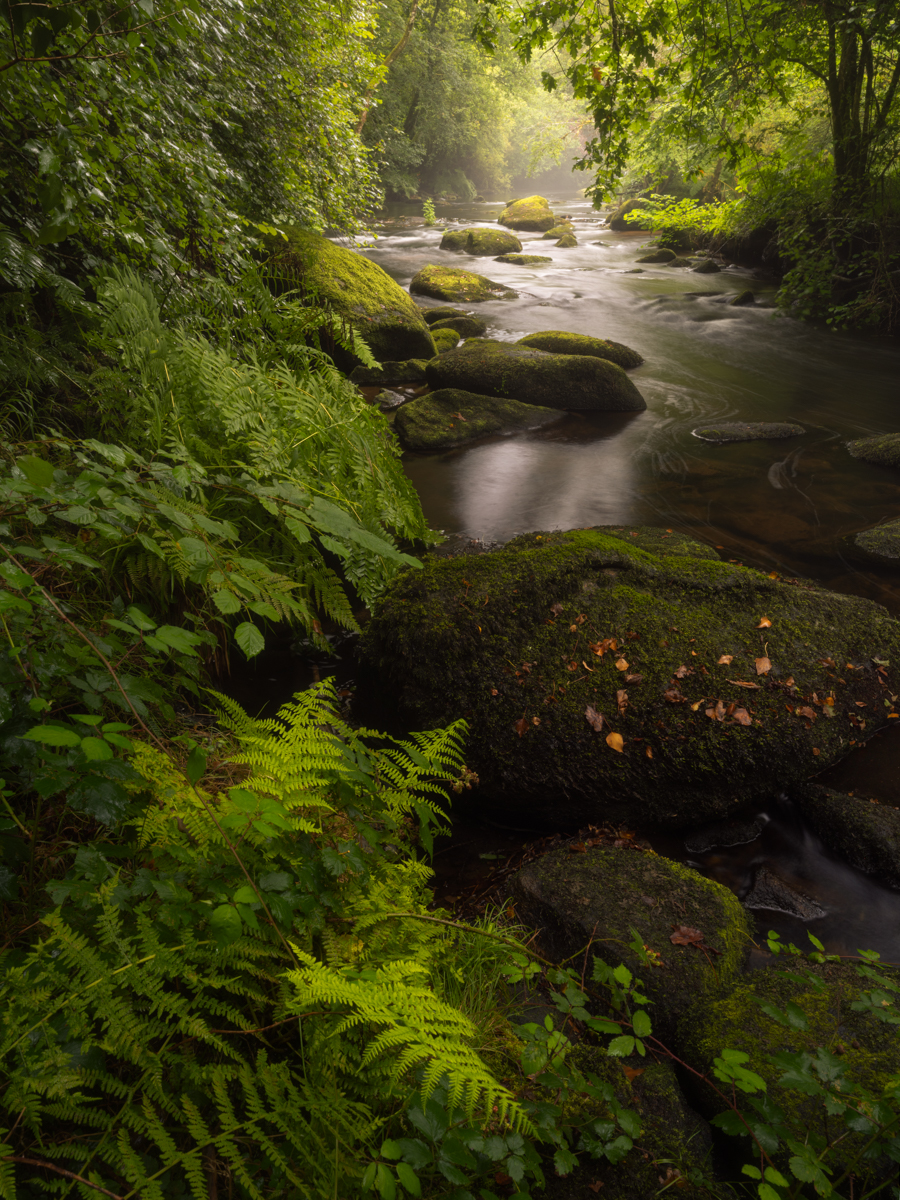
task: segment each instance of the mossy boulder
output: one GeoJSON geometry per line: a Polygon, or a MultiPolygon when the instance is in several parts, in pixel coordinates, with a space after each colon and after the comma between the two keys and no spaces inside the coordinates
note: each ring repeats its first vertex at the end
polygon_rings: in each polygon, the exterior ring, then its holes
{"type": "Polygon", "coordinates": [[[512,253],[498,256],[495,261],[506,263],[513,265],[528,266],[537,266],[552,262],[552,258],[545,256],[512,253]]]}
{"type": "Polygon", "coordinates": [[[666,248],[659,248],[635,261],[642,263],[649,264],[660,263],[667,263],[678,257],[673,250],[666,248]]]}
{"type": "Polygon", "coordinates": [[[556,223],[556,219],[544,197],[535,195],[526,198],[511,201],[503,211],[498,219],[498,223],[516,230],[541,232],[552,228],[556,223]]]}
{"type": "Polygon", "coordinates": [[[572,233],[564,233],[555,244],[557,248],[571,248],[577,246],[578,242],[576,236],[572,233]]]}
{"type": "MultiPolygon", "coordinates": [[[[394,361],[433,357],[434,348],[430,333],[419,308],[411,298],[383,269],[360,254],[344,248],[311,231],[294,229],[291,233],[288,248],[279,255],[279,262],[301,274],[306,290],[313,292],[335,312],[348,320],[370,347],[376,359],[394,361]]],[[[359,360],[348,352],[338,349],[334,359],[342,369],[349,369],[359,360]]]]}
{"type": "Polygon", "coordinates": [[[546,331],[527,335],[519,340],[516,344],[556,354],[575,354],[601,358],[612,362],[624,369],[637,367],[644,362],[643,357],[636,351],[622,344],[594,337],[562,331],[546,331]]]}
{"type": "Polygon", "coordinates": [[[487,328],[487,322],[482,318],[464,315],[443,318],[430,326],[433,334],[441,330],[449,329],[454,330],[462,338],[478,337],[484,334],[487,328]]]}
{"type": "Polygon", "coordinates": [[[826,846],[859,870],[877,878],[895,888],[900,888],[900,810],[887,804],[873,803],[869,798],[849,796],[815,784],[808,784],[793,791],[791,795],[807,824],[826,846]]]}
{"type": "Polygon", "coordinates": [[[715,273],[719,273],[721,269],[715,261],[709,258],[705,258],[693,267],[694,272],[704,274],[715,273]]]}
{"type": "Polygon", "coordinates": [[[732,307],[754,306],[755,302],[755,297],[752,289],[745,289],[739,293],[729,302],[732,307]]]}
{"type": "Polygon", "coordinates": [[[464,346],[428,366],[426,376],[431,387],[457,387],[487,395],[504,396],[521,402],[579,411],[643,411],[646,407],[645,401],[623,370],[611,362],[589,356],[553,354],[508,343],[485,342],[474,345],[468,341],[464,346]]]}
{"type": "Polygon", "coordinates": [[[848,450],[852,457],[877,465],[900,470],[900,433],[888,433],[854,440],[848,444],[848,450]]]}
{"type": "MultiPolygon", "coordinates": [[[[713,549],[680,535],[646,527],[610,527],[524,535],[485,555],[428,562],[423,570],[403,573],[385,592],[363,636],[364,653],[378,671],[381,694],[392,694],[411,728],[434,728],[464,716],[468,722],[467,762],[480,775],[479,813],[521,827],[575,828],[607,821],[674,827],[727,817],[739,806],[787,788],[840,759],[860,735],[858,712],[865,711],[868,735],[888,723],[882,683],[900,692],[900,623],[873,601],[773,579],[760,572],[720,560],[713,549]],[[767,655],[771,668],[757,675],[757,660],[767,655]],[[872,659],[889,660],[881,674],[872,659]]],[[[428,370],[460,355],[454,350],[428,370]]]]}
{"type": "Polygon", "coordinates": [[[441,389],[410,401],[398,412],[394,427],[403,445],[410,450],[442,450],[492,434],[533,429],[561,419],[557,410],[522,404],[517,401],[479,395],[456,389],[441,389]]]}
{"type": "Polygon", "coordinates": [[[859,547],[869,554],[882,559],[900,559],[900,519],[894,519],[857,534],[854,540],[859,547]]]}
{"type": "Polygon", "coordinates": [[[730,989],[739,975],[750,946],[750,930],[746,914],[732,891],[671,860],[630,848],[595,847],[585,851],[582,844],[549,852],[519,872],[511,884],[518,918],[538,928],[543,954],[559,962],[589,950],[612,965],[623,962],[643,980],[645,993],[652,1002],[651,1015],[654,1033],[670,1046],[680,1017],[730,989]],[[701,931],[705,952],[692,945],[676,945],[670,940],[673,928],[682,925],[701,931]],[[662,966],[644,967],[629,945],[636,929],[643,943],[660,956],[662,966]]]}
{"type": "Polygon", "coordinates": [[[465,229],[450,229],[445,231],[442,237],[439,248],[443,250],[462,252],[466,251],[466,244],[470,230],[465,229]]]}
{"type": "Polygon", "coordinates": [[[565,221],[557,224],[543,234],[541,240],[555,240],[567,233],[571,233],[575,230],[571,222],[565,221]]]}
{"type": "Polygon", "coordinates": [[[428,359],[414,359],[401,362],[384,361],[379,368],[371,368],[360,365],[353,369],[350,375],[350,381],[359,386],[376,386],[424,383],[426,378],[425,371],[428,359]]]}
{"type": "Polygon", "coordinates": [[[674,257],[665,264],[667,267],[674,268],[691,268],[693,265],[690,259],[679,257],[674,257]]]}
{"type": "Polygon", "coordinates": [[[609,218],[609,228],[615,231],[648,231],[650,227],[646,220],[635,219],[630,221],[625,219],[628,214],[649,209],[650,205],[648,201],[640,198],[632,198],[619,205],[609,218]]]}
{"type": "Polygon", "coordinates": [[[469,231],[465,249],[469,254],[479,256],[496,256],[502,254],[520,252],[522,248],[522,242],[514,234],[501,230],[486,229],[478,228],[469,231]]]}
{"type": "Polygon", "coordinates": [[[461,337],[459,333],[452,327],[438,329],[432,328],[432,334],[438,353],[442,354],[454,348],[459,344],[461,337]]]}
{"type": "Polygon", "coordinates": [[[470,315],[468,311],[463,309],[451,306],[440,306],[423,310],[423,315],[424,319],[429,326],[433,326],[437,322],[453,317],[466,317],[470,315]]]}
{"type": "Polygon", "coordinates": [[[796,424],[787,422],[720,422],[697,427],[692,432],[693,436],[706,441],[718,443],[727,443],[760,440],[774,440],[800,436],[806,432],[805,428],[796,424]]]}
{"type": "Polygon", "coordinates": [[[420,269],[410,283],[410,293],[425,295],[450,302],[473,302],[497,299],[515,299],[519,294],[514,290],[474,272],[428,264],[420,269]]]}

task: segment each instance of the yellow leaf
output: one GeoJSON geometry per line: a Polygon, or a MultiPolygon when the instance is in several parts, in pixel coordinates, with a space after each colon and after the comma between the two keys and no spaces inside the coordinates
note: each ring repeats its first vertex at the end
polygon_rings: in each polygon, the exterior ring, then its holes
{"type": "Polygon", "coordinates": [[[606,740],[607,744],[614,750],[618,752],[623,752],[624,742],[622,736],[618,733],[613,732],[607,735],[606,740]]]}
{"type": "Polygon", "coordinates": [[[760,656],[755,661],[757,675],[763,675],[768,673],[771,669],[772,665],[770,659],[766,656],[760,656]]]}
{"type": "Polygon", "coordinates": [[[770,628],[772,624],[771,620],[764,616],[759,623],[756,628],[770,628]]]}
{"type": "Polygon", "coordinates": [[[729,665],[733,660],[734,655],[723,655],[717,660],[717,665],[729,665]]]}
{"type": "Polygon", "coordinates": [[[618,670],[621,671],[627,670],[629,666],[628,662],[623,658],[625,657],[621,657],[616,661],[615,665],[618,670]]]}

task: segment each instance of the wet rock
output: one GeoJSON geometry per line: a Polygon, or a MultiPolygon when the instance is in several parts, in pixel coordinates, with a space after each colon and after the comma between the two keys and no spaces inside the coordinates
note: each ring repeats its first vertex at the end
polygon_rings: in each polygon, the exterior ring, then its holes
{"type": "Polygon", "coordinates": [[[472,314],[468,311],[460,308],[449,306],[437,306],[439,307],[430,308],[423,310],[423,317],[428,325],[432,326],[437,322],[453,317],[467,317],[472,314]]]}
{"type": "Polygon", "coordinates": [[[557,224],[543,234],[541,240],[555,240],[562,237],[564,234],[574,232],[574,227],[568,220],[557,224]]]}
{"type": "Polygon", "coordinates": [[[854,540],[859,547],[871,555],[884,559],[900,559],[900,519],[894,519],[883,523],[871,529],[858,533],[854,540]]]}
{"type": "Polygon", "coordinates": [[[735,307],[752,306],[755,302],[755,297],[752,289],[745,289],[736,296],[729,302],[730,306],[735,307]]]}
{"type": "Polygon", "coordinates": [[[541,265],[552,262],[552,258],[545,256],[512,253],[498,256],[495,261],[516,265],[523,265],[534,266],[541,265]]]}
{"type": "Polygon", "coordinates": [[[859,870],[896,888],[900,888],[900,811],[886,804],[872,803],[869,799],[852,797],[817,785],[808,784],[791,795],[807,823],[823,844],[859,870]]]}
{"type": "Polygon", "coordinates": [[[413,278],[410,285],[410,292],[429,296],[451,302],[468,302],[498,299],[515,299],[519,295],[516,291],[476,273],[460,269],[438,266],[429,264],[421,268],[413,278]]]}
{"type": "MultiPolygon", "coordinates": [[[[857,714],[863,703],[870,733],[888,724],[880,679],[894,692],[900,691],[900,624],[874,602],[809,586],[793,586],[736,564],[721,562],[711,548],[659,529],[616,527],[525,534],[475,561],[458,559],[427,563],[422,571],[404,573],[386,590],[363,635],[364,652],[379,672],[379,688],[395,699],[410,727],[433,728],[464,716],[468,722],[467,761],[481,778],[477,801],[481,815],[517,826],[572,828],[609,821],[674,827],[726,818],[739,802],[756,802],[803,780],[841,758],[858,735],[857,714]],[[826,661],[857,664],[838,685],[826,661]],[[755,674],[764,643],[772,666],[764,676],[755,674]],[[886,678],[877,673],[872,658],[889,660],[886,678]]],[[[452,350],[431,369],[464,353],[452,350]]]]}
{"type": "Polygon", "coordinates": [[[431,387],[456,387],[488,395],[503,396],[523,402],[570,410],[625,412],[645,410],[646,404],[636,387],[621,368],[600,358],[567,354],[554,354],[501,342],[469,343],[427,366],[426,377],[431,387]]]}
{"type": "Polygon", "coordinates": [[[634,274],[645,273],[643,268],[633,268],[628,270],[623,271],[622,273],[627,274],[634,274]]]}
{"type": "MultiPolygon", "coordinates": [[[[318,294],[334,312],[346,319],[364,339],[378,361],[433,357],[434,348],[430,333],[419,308],[407,293],[376,264],[364,257],[310,231],[294,229],[291,234],[288,248],[279,254],[277,263],[300,275],[306,288],[318,294]]],[[[340,369],[351,369],[359,360],[348,351],[338,348],[334,357],[340,369]]],[[[383,382],[400,382],[386,378],[383,382]]]]}
{"type": "Polygon", "coordinates": [[[576,236],[572,233],[564,233],[555,244],[557,248],[571,248],[577,246],[578,242],[576,236]]]}
{"type": "Polygon", "coordinates": [[[466,251],[466,245],[469,233],[469,229],[454,229],[445,231],[442,237],[439,248],[443,250],[462,252],[466,251]]]}
{"type": "Polygon", "coordinates": [[[665,248],[659,248],[651,253],[640,258],[636,261],[640,263],[669,263],[678,257],[673,250],[665,248]]]}
{"type": "Polygon", "coordinates": [[[666,263],[667,267],[678,268],[689,268],[693,265],[690,259],[679,257],[674,257],[666,263]]]}
{"type": "Polygon", "coordinates": [[[692,435],[702,440],[719,443],[780,439],[798,436],[806,432],[804,428],[796,424],[779,422],[722,422],[697,427],[692,431],[692,435]]]}
{"type": "Polygon", "coordinates": [[[889,433],[855,440],[848,444],[848,450],[853,457],[878,465],[896,469],[900,469],[900,433],[889,433]]]}
{"type": "Polygon", "coordinates": [[[371,368],[360,365],[353,370],[349,377],[351,382],[360,386],[367,386],[397,384],[425,383],[425,369],[428,360],[420,359],[412,359],[400,362],[386,361],[381,364],[381,368],[371,368]]]}
{"type": "Polygon", "coordinates": [[[826,911],[814,900],[798,891],[783,880],[768,867],[762,866],[757,870],[753,886],[743,900],[744,907],[753,910],[769,910],[782,912],[806,921],[818,919],[827,915],[826,911]]]}
{"type": "Polygon", "coordinates": [[[431,323],[432,334],[441,330],[454,330],[462,338],[478,337],[484,334],[487,328],[487,323],[483,318],[464,315],[443,318],[436,322],[431,323]]]}
{"type": "Polygon", "coordinates": [[[591,945],[591,951],[610,963],[623,962],[643,980],[652,1005],[653,1032],[664,1040],[671,1037],[681,1016],[731,986],[741,969],[750,945],[749,923],[732,891],[673,861],[629,848],[596,847],[575,854],[568,848],[552,851],[518,872],[511,885],[518,917],[537,927],[543,954],[559,962],[591,945]],[[648,970],[628,946],[637,930],[642,943],[658,953],[666,967],[648,970]],[[681,926],[701,933],[700,942],[709,948],[705,953],[695,945],[676,945],[670,940],[673,929],[681,926]]]}
{"type": "Polygon", "coordinates": [[[515,344],[552,353],[584,355],[606,359],[625,369],[637,367],[644,362],[643,356],[623,344],[589,336],[561,331],[548,331],[526,335],[515,344]]]}
{"type": "Polygon", "coordinates": [[[694,272],[704,274],[719,273],[721,269],[715,261],[709,258],[706,258],[693,267],[694,272]]]}
{"type": "Polygon", "coordinates": [[[700,830],[692,831],[684,840],[685,848],[692,853],[703,854],[715,848],[727,848],[752,842],[760,835],[768,822],[767,818],[761,814],[751,820],[739,820],[720,822],[700,830]]]}
{"type": "Polygon", "coordinates": [[[407,401],[408,397],[402,393],[391,390],[383,390],[375,397],[374,402],[383,411],[392,411],[407,401]]]}
{"type": "Polygon", "coordinates": [[[513,234],[502,230],[482,229],[474,229],[469,231],[465,247],[467,253],[477,256],[496,256],[502,254],[521,252],[523,243],[513,234]]]}
{"type": "Polygon", "coordinates": [[[453,327],[437,329],[433,327],[432,334],[438,354],[442,354],[454,348],[460,343],[461,336],[453,327]]]}
{"type": "Polygon", "coordinates": [[[516,230],[541,232],[552,228],[556,223],[556,219],[544,197],[536,195],[527,198],[510,201],[498,219],[498,223],[516,230]]]}
{"type": "Polygon", "coordinates": [[[615,231],[648,231],[650,227],[646,220],[636,219],[630,221],[625,219],[627,215],[642,210],[646,210],[651,207],[648,201],[638,198],[632,198],[619,205],[612,214],[608,222],[609,228],[615,231]]]}
{"type": "Polygon", "coordinates": [[[537,428],[560,419],[558,410],[523,404],[511,400],[474,394],[463,390],[447,388],[438,390],[412,400],[398,412],[394,428],[405,448],[413,450],[442,450],[495,433],[520,431],[537,428]]]}

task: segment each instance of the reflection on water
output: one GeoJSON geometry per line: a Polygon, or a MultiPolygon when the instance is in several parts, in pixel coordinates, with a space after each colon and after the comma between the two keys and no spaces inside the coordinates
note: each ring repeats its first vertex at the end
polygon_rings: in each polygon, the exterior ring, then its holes
{"type": "MultiPolygon", "coordinates": [[[[644,414],[581,414],[544,431],[491,441],[442,455],[407,455],[406,468],[433,526],[479,538],[502,541],[523,530],[609,523],[663,524],[723,547],[727,557],[877,599],[900,613],[900,569],[871,560],[855,548],[850,535],[900,514],[900,475],[851,459],[845,447],[850,438],[898,428],[900,349],[891,344],[812,328],[773,313],[774,284],[737,267],[700,278],[692,272],[648,264],[630,275],[648,235],[604,231],[581,196],[549,198],[572,217],[580,245],[560,250],[536,234],[520,234],[526,251],[549,255],[554,261],[543,268],[521,267],[439,251],[440,232],[423,228],[384,231],[367,254],[405,285],[425,262],[465,265],[520,290],[518,301],[490,301],[476,307],[489,323],[489,336],[512,340],[532,331],[556,328],[610,338],[631,345],[645,356],[645,365],[630,373],[649,404],[644,414]],[[718,445],[701,442],[691,434],[699,423],[725,419],[794,421],[808,432],[792,440],[718,445]],[[728,301],[749,286],[757,294],[758,306],[732,308],[728,301]]],[[[440,207],[438,215],[467,223],[493,224],[503,205],[497,203],[440,207]]]]}

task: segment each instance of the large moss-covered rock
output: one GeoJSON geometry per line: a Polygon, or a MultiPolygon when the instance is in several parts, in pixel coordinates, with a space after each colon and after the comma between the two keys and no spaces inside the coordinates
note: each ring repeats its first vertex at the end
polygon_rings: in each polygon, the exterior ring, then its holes
{"type": "Polygon", "coordinates": [[[721,269],[715,261],[709,258],[705,258],[693,267],[694,272],[704,274],[715,273],[719,273],[721,269]]]}
{"type": "Polygon", "coordinates": [[[454,328],[432,328],[432,334],[435,345],[439,354],[444,353],[456,347],[461,339],[460,335],[454,328]]]}
{"type": "Polygon", "coordinates": [[[536,195],[510,202],[498,218],[498,223],[517,230],[542,232],[552,228],[556,223],[556,219],[544,197],[536,195]]]}
{"type": "Polygon", "coordinates": [[[606,359],[625,369],[637,367],[644,362],[643,357],[636,351],[620,343],[565,331],[546,331],[527,335],[519,340],[516,344],[556,354],[575,354],[606,359]]]}
{"type": "Polygon", "coordinates": [[[553,261],[549,256],[543,256],[513,253],[498,256],[495,261],[506,263],[513,265],[532,266],[544,265],[553,261]]]}
{"type": "Polygon", "coordinates": [[[651,1011],[654,1033],[669,1045],[681,1016],[732,988],[751,945],[747,916],[732,891],[673,861],[629,848],[596,847],[586,850],[580,845],[549,852],[520,871],[511,884],[518,917],[537,927],[544,954],[560,962],[587,948],[610,964],[623,962],[643,980],[645,993],[653,1003],[651,1011]],[[637,929],[643,944],[659,955],[662,965],[653,969],[643,965],[629,945],[637,929]],[[675,945],[669,938],[677,925],[700,931],[706,952],[693,945],[675,945]]]}
{"type": "Polygon", "coordinates": [[[400,362],[384,361],[379,368],[372,368],[361,365],[355,367],[350,375],[350,381],[359,386],[376,386],[424,383],[427,360],[421,359],[414,359],[400,362]]]}
{"type": "Polygon", "coordinates": [[[452,317],[468,317],[470,314],[467,310],[451,306],[440,306],[432,308],[423,309],[423,318],[430,327],[436,323],[452,317]]]}
{"type": "Polygon", "coordinates": [[[853,457],[878,465],[896,469],[900,469],[900,433],[889,433],[858,439],[850,442],[847,448],[853,457]]]}
{"type": "MultiPolygon", "coordinates": [[[[308,291],[312,291],[334,311],[348,320],[365,340],[378,361],[431,358],[435,352],[430,333],[415,302],[382,268],[361,255],[337,245],[327,239],[307,230],[292,230],[288,249],[279,258],[288,267],[299,272],[308,291]]],[[[334,359],[343,369],[359,361],[348,352],[337,350],[334,359]]]]}
{"type": "Polygon", "coordinates": [[[428,366],[426,376],[431,387],[457,387],[487,395],[503,396],[523,402],[577,411],[641,411],[646,408],[645,401],[623,370],[609,361],[587,356],[553,354],[508,343],[480,343],[473,346],[471,342],[428,366]]]}
{"type": "Polygon", "coordinates": [[[738,804],[773,794],[838,760],[859,736],[862,710],[869,734],[888,722],[883,696],[900,691],[900,623],[871,601],[805,585],[786,584],[738,564],[720,562],[713,549],[673,533],[642,527],[601,528],[525,535],[484,556],[428,562],[422,571],[404,573],[387,589],[364,634],[365,653],[377,668],[383,693],[393,693],[411,727],[431,728],[465,716],[469,724],[466,761],[480,775],[479,811],[513,825],[562,828],[609,821],[675,826],[728,816],[738,804]],[[872,659],[889,660],[881,674],[872,659]]]}
{"type": "Polygon", "coordinates": [[[566,232],[555,243],[556,247],[561,248],[571,248],[577,246],[578,242],[574,233],[566,232]]]}
{"type": "Polygon", "coordinates": [[[651,208],[649,202],[639,198],[632,198],[619,205],[608,220],[609,228],[615,231],[646,231],[651,227],[645,220],[635,219],[630,221],[625,219],[628,214],[651,208]]]}
{"type": "Polygon", "coordinates": [[[900,519],[894,519],[857,534],[854,540],[859,547],[868,553],[878,558],[885,559],[900,559],[900,519]]]}
{"type": "Polygon", "coordinates": [[[439,248],[442,250],[447,250],[461,252],[465,251],[470,230],[465,229],[450,229],[445,231],[442,237],[439,248]]]}
{"type": "Polygon", "coordinates": [[[661,247],[635,261],[642,263],[649,264],[658,263],[668,263],[677,257],[674,251],[670,249],[661,247]]]}
{"type": "Polygon", "coordinates": [[[809,826],[825,845],[854,867],[896,888],[900,888],[900,811],[890,805],[872,802],[864,797],[849,796],[815,784],[807,784],[792,792],[792,798],[809,826]]]}
{"type": "Polygon", "coordinates": [[[498,299],[515,299],[519,295],[516,291],[474,272],[428,264],[419,270],[410,282],[410,292],[450,302],[468,302],[498,299]]]}
{"type": "Polygon", "coordinates": [[[563,221],[555,225],[544,233],[541,240],[555,240],[562,237],[565,233],[573,233],[574,227],[570,221],[563,221]]]}
{"type": "Polygon", "coordinates": [[[398,413],[394,428],[405,448],[413,450],[442,450],[495,433],[521,431],[536,428],[560,419],[560,413],[556,410],[521,404],[516,401],[479,395],[456,389],[441,389],[410,401],[398,413]]]}
{"type": "Polygon", "coordinates": [[[466,247],[466,251],[471,255],[482,256],[496,256],[502,254],[520,252],[522,248],[522,244],[518,237],[508,231],[477,228],[469,231],[466,247]]]}
{"type": "Polygon", "coordinates": [[[436,322],[431,323],[432,334],[444,329],[454,330],[462,338],[478,337],[486,333],[487,323],[483,318],[463,315],[444,318],[436,322]]]}

